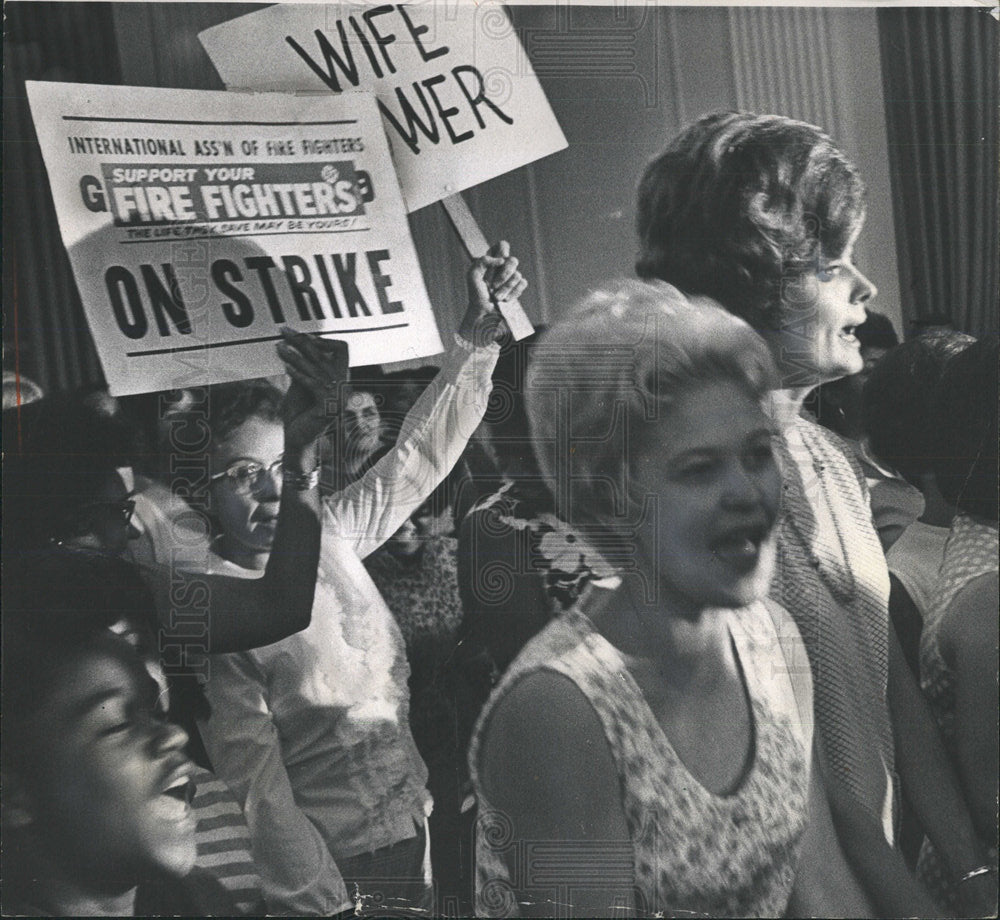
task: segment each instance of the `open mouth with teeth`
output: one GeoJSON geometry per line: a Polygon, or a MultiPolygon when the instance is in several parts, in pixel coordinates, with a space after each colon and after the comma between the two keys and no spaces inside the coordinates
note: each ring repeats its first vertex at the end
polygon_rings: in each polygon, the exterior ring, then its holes
{"type": "Polygon", "coordinates": [[[741,570],[749,571],[757,564],[761,546],[768,536],[769,528],[763,525],[754,525],[728,530],[713,539],[710,544],[710,551],[720,560],[741,570]]]}
{"type": "Polygon", "coordinates": [[[192,803],[196,791],[196,787],[193,781],[188,777],[182,777],[161,793],[187,805],[192,803]]]}
{"type": "Polygon", "coordinates": [[[196,788],[187,771],[172,774],[172,778],[168,779],[168,784],[155,799],[154,805],[158,819],[171,824],[182,826],[194,821],[191,804],[195,796],[196,788]]]}
{"type": "Polygon", "coordinates": [[[851,343],[859,343],[855,333],[857,326],[855,325],[848,325],[843,327],[842,328],[840,334],[841,338],[851,343]]]}

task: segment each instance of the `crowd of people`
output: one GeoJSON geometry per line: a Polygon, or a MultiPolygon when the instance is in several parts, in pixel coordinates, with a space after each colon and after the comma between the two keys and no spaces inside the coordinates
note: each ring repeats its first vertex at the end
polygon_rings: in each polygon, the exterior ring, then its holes
{"type": "Polygon", "coordinates": [[[998,343],[945,330],[899,340],[871,303],[877,288],[853,260],[865,219],[865,186],[854,165],[819,128],[779,116],[719,113],[692,123],[649,163],[637,186],[638,278],[612,280],[528,340],[511,342],[497,308],[527,286],[507,243],[497,243],[467,270],[468,309],[439,370],[349,372],[345,343],[286,330],[277,349],[287,375],[113,400],[103,391],[42,395],[5,387],[3,701],[4,915],[315,916],[394,909],[449,916],[995,916],[997,911],[998,343]]]}

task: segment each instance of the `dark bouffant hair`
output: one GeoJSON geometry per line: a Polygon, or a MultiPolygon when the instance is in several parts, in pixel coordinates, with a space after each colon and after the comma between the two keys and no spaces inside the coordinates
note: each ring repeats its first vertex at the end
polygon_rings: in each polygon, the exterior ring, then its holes
{"type": "Polygon", "coordinates": [[[1000,344],[996,338],[976,342],[951,360],[944,369],[936,394],[931,428],[937,433],[939,451],[933,466],[938,486],[943,496],[960,510],[995,523],[1000,517],[998,462],[998,362],[1000,358],[1000,344]]]}
{"type": "Polygon", "coordinates": [[[935,391],[947,362],[976,341],[973,337],[955,332],[938,332],[926,334],[890,350],[874,368],[864,388],[863,403],[863,426],[872,451],[877,458],[897,471],[909,481],[918,485],[921,476],[930,473],[937,450],[936,436],[929,423],[935,391]]]}
{"type": "Polygon", "coordinates": [[[208,390],[208,407],[212,440],[216,443],[224,439],[251,417],[259,417],[269,421],[280,421],[280,412],[283,396],[281,390],[266,379],[257,379],[212,385],[208,390]]]}
{"type": "Polygon", "coordinates": [[[647,166],[638,189],[637,227],[641,248],[635,268],[642,279],[663,279],[689,294],[708,295],[759,330],[780,328],[783,283],[817,269],[821,257],[838,257],[865,216],[865,187],[854,165],[834,146],[830,138],[817,127],[781,116],[738,113],[718,113],[705,116],[688,128],[647,166]]]}

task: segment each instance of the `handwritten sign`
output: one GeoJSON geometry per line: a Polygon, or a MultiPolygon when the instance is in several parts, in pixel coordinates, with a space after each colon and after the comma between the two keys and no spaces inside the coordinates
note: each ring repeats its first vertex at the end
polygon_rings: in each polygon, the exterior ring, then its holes
{"type": "Polygon", "coordinates": [[[119,395],[282,373],[274,345],[282,325],[348,340],[352,365],[425,357],[442,351],[374,98],[365,93],[323,98],[28,82],[27,90],[63,237],[111,393],[119,395]]]}
{"type": "Polygon", "coordinates": [[[420,3],[377,4],[355,0],[338,4],[277,5],[206,30],[199,37],[226,85],[232,89],[341,93],[361,89],[376,94],[408,211],[413,211],[566,147],[565,139],[504,10],[497,3],[420,3]]]}

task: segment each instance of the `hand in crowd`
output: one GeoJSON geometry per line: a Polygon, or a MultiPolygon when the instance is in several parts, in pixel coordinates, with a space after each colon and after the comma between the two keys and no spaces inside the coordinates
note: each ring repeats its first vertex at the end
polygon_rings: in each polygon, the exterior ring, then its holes
{"type": "Polygon", "coordinates": [[[507,327],[497,309],[497,304],[518,299],[527,286],[527,281],[518,269],[519,260],[511,256],[509,242],[501,240],[490,247],[486,254],[472,261],[467,273],[467,284],[469,299],[468,307],[458,333],[468,341],[478,345],[496,341],[507,327]]]}
{"type": "Polygon", "coordinates": [[[328,428],[339,413],[341,390],[348,377],[348,345],[345,341],[324,339],[320,336],[294,332],[286,328],[281,331],[285,339],[277,344],[278,353],[292,381],[282,404],[282,419],[284,424],[286,451],[306,448],[315,442],[328,428]]]}

